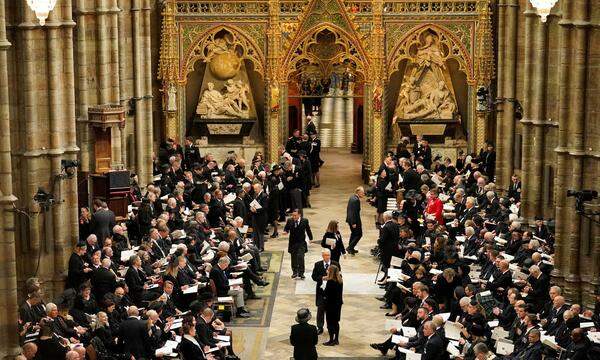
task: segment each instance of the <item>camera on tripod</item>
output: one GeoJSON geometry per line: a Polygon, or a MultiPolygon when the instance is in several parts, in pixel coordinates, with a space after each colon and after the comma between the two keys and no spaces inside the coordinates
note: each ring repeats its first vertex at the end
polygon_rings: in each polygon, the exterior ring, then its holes
{"type": "Polygon", "coordinates": [[[598,198],[598,192],[594,190],[582,190],[578,191],[574,190],[567,190],[567,197],[575,197],[576,201],[575,208],[578,213],[584,213],[584,203],[591,201],[598,198]]]}

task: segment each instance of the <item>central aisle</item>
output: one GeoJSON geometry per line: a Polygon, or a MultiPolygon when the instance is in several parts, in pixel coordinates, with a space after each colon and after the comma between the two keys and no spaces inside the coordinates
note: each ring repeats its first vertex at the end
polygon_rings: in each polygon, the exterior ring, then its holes
{"type": "MultiPolygon", "coordinates": [[[[361,185],[361,156],[348,153],[344,150],[326,149],[321,155],[325,163],[321,171],[321,187],[311,192],[312,209],[305,209],[304,216],[309,220],[314,237],[319,243],[311,243],[306,258],[306,280],[291,280],[290,256],[287,252],[287,236],[281,236],[277,239],[269,239],[265,246],[267,251],[284,251],[282,268],[271,319],[269,327],[235,327],[234,331],[236,352],[243,359],[289,359],[292,354],[292,348],[289,344],[290,327],[294,324],[296,311],[302,307],[308,307],[314,315],[310,324],[316,324],[316,308],[314,304],[314,290],[315,284],[310,277],[314,263],[320,259],[320,241],[330,219],[337,219],[340,223],[340,229],[346,247],[349,236],[349,228],[345,222],[346,206],[349,197],[357,186],[361,185]]],[[[333,347],[321,346],[328,339],[327,330],[320,337],[317,349],[320,357],[377,357],[378,353],[369,347],[370,343],[383,341],[386,336],[384,329],[384,310],[378,309],[382,303],[373,298],[384,291],[373,285],[377,264],[368,251],[376,244],[378,233],[374,227],[375,208],[363,201],[361,205],[364,234],[357,247],[359,254],[340,259],[344,281],[344,303],[342,310],[340,345],[333,347]]]]}

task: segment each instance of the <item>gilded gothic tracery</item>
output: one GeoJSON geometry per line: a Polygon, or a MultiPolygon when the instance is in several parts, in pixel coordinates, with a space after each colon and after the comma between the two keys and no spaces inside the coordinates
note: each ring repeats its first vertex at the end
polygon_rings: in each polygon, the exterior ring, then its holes
{"type": "MultiPolygon", "coordinates": [[[[388,136],[385,124],[392,122],[393,112],[387,104],[396,104],[399,94],[387,92],[393,73],[400,70],[400,64],[415,58],[412,49],[426,31],[433,33],[442,51],[442,61],[455,60],[459,71],[465,74],[464,87],[469,89],[456,93],[450,84],[446,87],[454,97],[462,96],[461,109],[467,119],[469,132],[476,135],[469,139],[469,147],[476,148],[484,142],[485,114],[475,113],[475,91],[477,86],[488,86],[493,76],[490,0],[421,1],[407,0],[359,0],[353,1],[331,0],[236,0],[227,2],[212,0],[166,0],[164,3],[160,71],[164,94],[173,94],[171,83],[177,82],[177,104],[182,105],[186,95],[184,85],[198,60],[205,61],[210,57],[207,48],[219,32],[226,31],[236,44],[236,54],[253,64],[253,68],[260,76],[267,99],[255,106],[265,108],[264,147],[268,157],[274,158],[279,144],[285,136],[287,111],[288,83],[290,75],[301,70],[303,64],[319,65],[326,74],[336,64],[351,63],[364,84],[365,124],[365,161],[366,165],[377,162],[385,149],[388,136]],[[335,52],[329,59],[315,48],[322,33],[332,33],[335,52]]],[[[188,115],[179,110],[171,115],[165,108],[166,118],[172,120],[166,128],[174,138],[186,131],[182,127],[188,115]]]]}

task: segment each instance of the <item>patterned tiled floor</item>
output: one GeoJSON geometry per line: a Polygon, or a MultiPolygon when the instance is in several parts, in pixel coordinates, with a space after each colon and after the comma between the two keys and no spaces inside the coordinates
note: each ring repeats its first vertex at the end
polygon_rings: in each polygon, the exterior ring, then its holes
{"type": "MultiPolygon", "coordinates": [[[[340,346],[332,347],[318,346],[318,352],[321,358],[350,358],[354,359],[367,358],[376,358],[379,354],[369,347],[369,343],[382,341],[386,339],[384,310],[379,309],[380,302],[374,299],[377,289],[373,284],[377,264],[369,254],[369,249],[375,245],[378,234],[374,227],[375,209],[363,201],[362,208],[362,218],[364,226],[364,235],[358,246],[359,254],[341,259],[343,274],[348,273],[348,292],[344,297],[341,323],[340,346]],[[365,282],[365,290],[361,290],[361,282],[365,282]]],[[[289,343],[290,326],[294,324],[295,312],[301,307],[309,307],[314,314],[311,323],[315,323],[316,311],[313,292],[308,290],[315,286],[310,277],[313,264],[320,259],[320,244],[312,243],[306,256],[306,284],[298,285],[296,280],[291,279],[290,257],[287,251],[287,237],[282,236],[278,239],[268,241],[265,247],[269,250],[281,250],[285,251],[270,327],[252,327],[234,328],[234,345],[237,353],[243,360],[269,360],[290,359],[293,350],[289,343]]],[[[344,243],[348,242],[349,230],[344,222],[347,201],[356,186],[360,185],[361,156],[334,150],[327,150],[322,154],[325,164],[321,171],[321,187],[313,191],[311,195],[312,209],[305,209],[305,217],[308,218],[315,238],[321,238],[330,219],[336,219],[340,222],[344,243]]],[[[328,340],[327,332],[319,338],[321,343],[328,340]]]]}

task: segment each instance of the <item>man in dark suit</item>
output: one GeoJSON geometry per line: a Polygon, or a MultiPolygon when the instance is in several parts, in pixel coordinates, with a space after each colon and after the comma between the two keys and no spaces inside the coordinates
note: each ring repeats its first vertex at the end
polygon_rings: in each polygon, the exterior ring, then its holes
{"type": "Polygon", "coordinates": [[[131,355],[137,359],[148,359],[150,358],[146,351],[147,349],[146,344],[148,341],[148,330],[147,321],[139,320],[139,313],[136,306],[131,306],[127,309],[128,318],[120,324],[118,340],[125,354],[131,355]]]}
{"type": "Polygon", "coordinates": [[[248,209],[244,200],[244,197],[246,194],[244,190],[238,190],[236,199],[233,201],[232,206],[232,212],[233,218],[240,217],[245,220],[247,220],[248,213],[248,209]]]}
{"type": "Polygon", "coordinates": [[[96,199],[93,204],[94,212],[92,216],[91,223],[91,232],[96,235],[99,243],[103,243],[106,238],[112,234],[112,228],[116,225],[115,216],[114,212],[113,212],[107,208],[106,203],[98,199],[96,199]]]}
{"type": "Polygon", "coordinates": [[[380,257],[385,272],[390,267],[391,257],[397,255],[399,235],[399,225],[393,220],[392,211],[386,211],[383,215],[384,224],[380,230],[380,236],[378,240],[378,244],[380,249],[380,257]]]}
{"type": "Polygon", "coordinates": [[[294,209],[291,217],[287,222],[284,229],[284,234],[289,234],[288,251],[291,255],[291,263],[293,272],[292,277],[294,279],[298,278],[305,279],[304,273],[305,269],[304,260],[304,256],[308,249],[306,239],[307,235],[310,241],[313,238],[308,219],[302,218],[298,209],[294,209]]]}
{"type": "Polygon", "coordinates": [[[94,271],[91,279],[92,287],[94,294],[95,298],[99,301],[103,299],[105,294],[109,293],[113,293],[116,287],[116,276],[111,269],[111,260],[105,257],[102,261],[102,266],[95,271],[94,271]]]}
{"type": "Polygon", "coordinates": [[[251,218],[251,223],[254,231],[253,235],[254,237],[254,241],[261,251],[264,251],[264,234],[267,226],[268,220],[268,214],[267,209],[268,199],[267,195],[263,191],[263,186],[257,183],[253,185],[254,193],[256,194],[254,199],[260,206],[260,208],[254,206],[250,206],[251,218]]]}
{"type": "Polygon", "coordinates": [[[537,265],[532,265],[529,269],[530,276],[527,279],[528,286],[525,287],[523,291],[527,293],[526,302],[534,305],[536,309],[541,309],[544,305],[549,299],[549,294],[550,284],[548,276],[541,271],[537,265]]]}
{"type": "Polygon", "coordinates": [[[291,329],[290,339],[290,343],[294,348],[293,358],[296,360],[314,360],[318,358],[316,347],[318,340],[317,328],[315,326],[308,323],[311,317],[310,311],[305,308],[298,310],[296,318],[297,324],[293,325],[291,329]]]}
{"type": "Polygon", "coordinates": [[[213,267],[210,272],[210,279],[214,282],[218,298],[221,297],[231,296],[235,298],[235,303],[237,307],[237,316],[246,318],[250,317],[250,313],[244,308],[244,291],[240,288],[232,288],[229,283],[225,270],[229,267],[230,261],[228,257],[224,256],[219,259],[216,266],[213,267]]]}
{"type": "Polygon", "coordinates": [[[130,260],[130,265],[125,276],[125,280],[129,290],[129,293],[133,301],[136,305],[140,305],[143,300],[151,300],[158,296],[148,292],[149,285],[146,283],[148,280],[141,267],[142,262],[138,255],[133,255],[130,260]]]}
{"type": "Polygon", "coordinates": [[[447,358],[446,350],[444,344],[444,340],[440,336],[435,330],[435,325],[431,321],[427,321],[423,326],[423,335],[425,336],[426,340],[421,358],[423,360],[442,360],[447,358]]]}
{"type": "Polygon", "coordinates": [[[349,241],[349,245],[347,249],[347,252],[352,255],[356,254],[358,252],[355,248],[362,236],[362,224],[360,215],[361,207],[360,200],[365,194],[364,188],[360,185],[355,191],[355,192],[350,198],[347,205],[347,212],[346,221],[350,227],[351,233],[349,241]]]}
{"type": "Polygon", "coordinates": [[[487,287],[499,301],[504,300],[506,292],[512,285],[512,274],[509,268],[509,262],[506,260],[501,260],[498,266],[499,270],[494,276],[493,281],[488,282],[487,287]]]}
{"type": "Polygon", "coordinates": [[[316,296],[317,316],[317,326],[319,335],[323,333],[325,309],[325,299],[324,290],[322,287],[323,281],[323,277],[327,275],[328,266],[335,265],[341,270],[340,264],[336,261],[331,260],[331,253],[329,249],[324,248],[321,253],[322,255],[322,260],[316,262],[314,265],[311,277],[316,283],[316,296]]]}
{"type": "Polygon", "coordinates": [[[511,184],[509,185],[508,196],[511,201],[511,202],[515,203],[520,202],[521,192],[521,182],[516,174],[513,174],[511,178],[511,184]]]}
{"type": "Polygon", "coordinates": [[[309,135],[316,134],[317,130],[315,125],[311,116],[307,116],[306,119],[307,119],[307,123],[305,127],[305,134],[309,135]]]}
{"type": "Polygon", "coordinates": [[[66,283],[66,288],[73,288],[78,290],[80,285],[88,279],[88,275],[92,270],[86,262],[85,264],[84,257],[86,254],[86,243],[78,243],[75,248],[69,260],[68,269],[68,273],[66,283]]]}
{"type": "Polygon", "coordinates": [[[422,182],[420,176],[412,167],[410,160],[405,160],[402,165],[403,169],[402,176],[402,183],[405,193],[411,190],[413,190],[420,194],[420,189],[422,182]]]}
{"type": "Polygon", "coordinates": [[[539,329],[531,329],[527,335],[528,339],[528,343],[526,347],[516,354],[514,355],[513,359],[528,360],[538,360],[542,359],[543,346],[540,340],[541,337],[539,329]]]}

